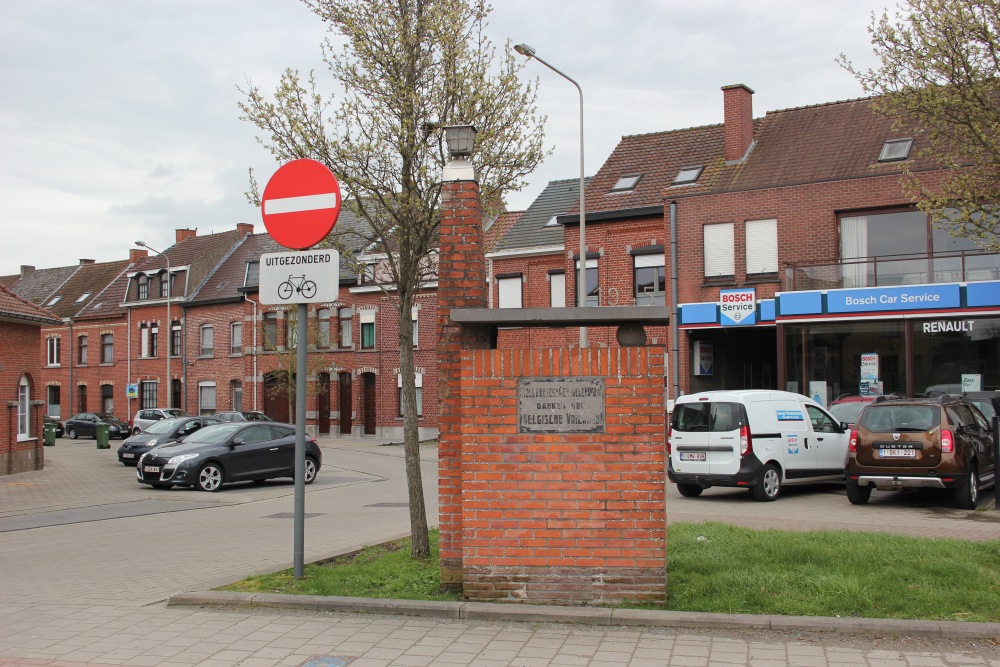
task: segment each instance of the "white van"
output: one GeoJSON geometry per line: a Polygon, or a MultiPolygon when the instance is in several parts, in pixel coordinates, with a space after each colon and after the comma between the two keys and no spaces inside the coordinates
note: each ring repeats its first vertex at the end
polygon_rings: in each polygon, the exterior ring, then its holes
{"type": "Polygon", "coordinates": [[[684,497],[695,497],[711,486],[748,487],[758,501],[772,501],[778,497],[782,485],[786,483],[844,479],[848,451],[849,431],[813,400],[795,393],[765,390],[742,390],[738,391],[710,391],[677,397],[671,417],[667,440],[668,456],[668,476],[684,497]]]}

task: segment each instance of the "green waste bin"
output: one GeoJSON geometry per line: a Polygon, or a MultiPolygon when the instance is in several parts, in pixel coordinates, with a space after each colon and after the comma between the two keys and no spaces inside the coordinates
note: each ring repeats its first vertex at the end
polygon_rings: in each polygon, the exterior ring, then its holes
{"type": "Polygon", "coordinates": [[[107,424],[98,424],[96,427],[96,447],[99,449],[107,449],[110,447],[109,442],[109,433],[107,424]]]}
{"type": "Polygon", "coordinates": [[[52,446],[55,444],[56,436],[56,424],[47,422],[44,425],[44,434],[43,444],[46,446],[52,446]]]}

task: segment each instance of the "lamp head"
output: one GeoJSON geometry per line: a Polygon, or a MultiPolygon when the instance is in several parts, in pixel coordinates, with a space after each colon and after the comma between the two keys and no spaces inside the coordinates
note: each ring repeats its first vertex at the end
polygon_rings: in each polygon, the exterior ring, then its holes
{"type": "Polygon", "coordinates": [[[146,245],[144,241],[138,240],[140,241],[135,241],[135,245],[142,247],[146,247],[146,245]]]}
{"type": "Polygon", "coordinates": [[[515,45],[513,48],[516,52],[530,59],[535,56],[536,50],[532,47],[524,43],[515,45]]]}
{"type": "Polygon", "coordinates": [[[477,129],[472,125],[457,125],[455,126],[446,126],[444,130],[449,153],[452,159],[456,159],[463,158],[467,159],[472,156],[477,129]]]}

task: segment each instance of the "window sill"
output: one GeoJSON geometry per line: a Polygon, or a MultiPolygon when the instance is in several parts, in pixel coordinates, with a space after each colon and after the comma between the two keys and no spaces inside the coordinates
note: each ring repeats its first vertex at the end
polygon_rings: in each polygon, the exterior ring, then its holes
{"type": "Polygon", "coordinates": [[[197,359],[214,359],[214,355],[200,355],[195,358],[197,359]]]}
{"type": "Polygon", "coordinates": [[[377,350],[374,348],[362,348],[358,351],[363,352],[374,352],[377,350]]]}
{"type": "Polygon", "coordinates": [[[38,441],[37,437],[18,435],[17,440],[18,443],[25,442],[38,441]]]}
{"type": "Polygon", "coordinates": [[[111,361],[109,362],[102,362],[98,365],[101,366],[113,366],[115,362],[111,361]]]}
{"type": "Polygon", "coordinates": [[[712,278],[705,278],[702,286],[703,288],[720,287],[737,287],[735,276],[722,276],[724,277],[712,278]]]}
{"type": "Polygon", "coordinates": [[[746,284],[758,284],[779,282],[779,275],[776,273],[769,273],[765,274],[748,274],[746,277],[746,284]]]}
{"type": "Polygon", "coordinates": [[[231,358],[241,357],[244,355],[240,352],[236,352],[238,353],[231,353],[227,356],[231,358]]]}
{"type": "Polygon", "coordinates": [[[44,367],[49,368],[61,368],[61,364],[56,363],[58,364],[48,364],[44,367]]]}

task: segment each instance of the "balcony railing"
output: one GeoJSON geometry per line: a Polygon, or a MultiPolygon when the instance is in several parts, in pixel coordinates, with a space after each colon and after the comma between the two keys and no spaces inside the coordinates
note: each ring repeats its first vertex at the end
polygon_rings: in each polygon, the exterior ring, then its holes
{"type": "Polygon", "coordinates": [[[912,254],[887,256],[820,264],[801,264],[788,266],[785,270],[784,291],[819,290],[924,284],[1000,280],[1000,254],[978,250],[918,255],[912,254]]]}

